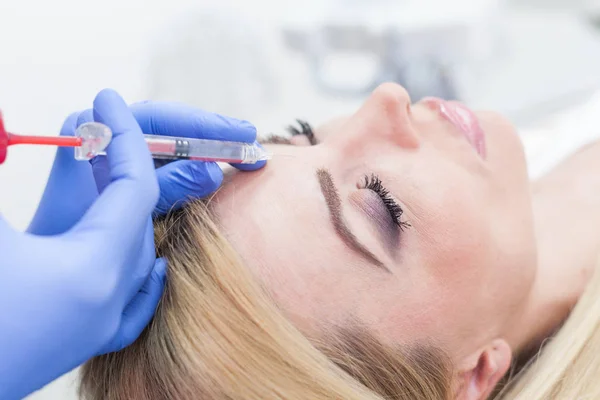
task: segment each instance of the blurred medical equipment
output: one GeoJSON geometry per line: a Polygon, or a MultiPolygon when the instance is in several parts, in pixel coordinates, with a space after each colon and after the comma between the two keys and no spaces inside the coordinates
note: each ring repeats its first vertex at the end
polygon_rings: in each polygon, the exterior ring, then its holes
{"type": "MultiPolygon", "coordinates": [[[[144,139],[154,159],[166,159],[171,160],[182,159],[243,164],[253,164],[270,159],[271,155],[262,147],[256,143],[250,143],[164,136],[145,134],[144,139]]],[[[110,128],[103,124],[95,122],[84,123],[77,128],[73,137],[24,136],[6,132],[3,125],[2,115],[0,113],[0,165],[6,158],[8,146],[19,144],[42,145],[52,145],[62,147],[75,147],[74,156],[76,160],[89,160],[98,155],[106,155],[105,150],[112,138],[112,132],[110,128]]]]}
{"type": "Polygon", "coordinates": [[[318,10],[307,8],[298,9],[281,23],[288,47],[303,54],[311,70],[312,81],[324,92],[340,96],[363,96],[383,81],[395,81],[405,86],[415,101],[429,95],[465,101],[474,107],[493,109],[522,122],[534,120],[548,113],[580,101],[600,86],[600,38],[590,25],[576,13],[546,12],[538,7],[530,10],[501,0],[457,1],[433,0],[335,0],[318,10]]]}
{"type": "Polygon", "coordinates": [[[461,8],[461,2],[440,2],[429,0],[402,1],[380,0],[371,1],[336,0],[316,13],[312,10],[300,15],[295,14],[282,22],[283,32],[290,48],[304,52],[311,68],[312,77],[318,86],[324,90],[340,94],[352,95],[368,93],[381,83],[394,80],[406,87],[413,97],[435,96],[447,98],[456,98],[461,70],[469,66],[468,57],[479,53],[475,47],[488,48],[495,32],[494,20],[498,1],[480,1],[478,5],[471,4],[461,8]]]}
{"type": "Polygon", "coordinates": [[[202,9],[176,21],[152,43],[152,62],[148,84],[150,97],[188,102],[246,118],[269,126],[282,124],[281,119],[301,116],[322,119],[355,109],[378,84],[392,80],[406,87],[415,102],[428,95],[464,101],[474,108],[490,109],[506,115],[519,125],[532,123],[556,111],[578,104],[600,87],[600,37],[590,20],[581,17],[580,10],[528,8],[514,0],[343,0],[315,1],[307,0],[290,12],[291,3],[265,13],[231,10],[202,9]]]}

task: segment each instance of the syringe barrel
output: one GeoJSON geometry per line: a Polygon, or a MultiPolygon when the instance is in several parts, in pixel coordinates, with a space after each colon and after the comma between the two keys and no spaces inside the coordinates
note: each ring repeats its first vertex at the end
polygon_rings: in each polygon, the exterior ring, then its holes
{"type": "MultiPolygon", "coordinates": [[[[227,141],[152,135],[143,135],[153,158],[166,159],[184,159],[245,164],[253,164],[270,158],[270,154],[260,146],[254,143],[234,142],[227,141]]],[[[106,155],[105,150],[112,138],[112,131],[108,126],[96,122],[84,123],[77,128],[76,135],[81,140],[81,144],[75,148],[75,158],[79,160],[87,160],[100,155],[106,155]]]]}
{"type": "Polygon", "coordinates": [[[258,148],[253,144],[240,142],[231,142],[214,140],[174,137],[151,135],[144,135],[145,139],[152,154],[153,158],[172,159],[186,159],[223,162],[232,163],[255,163],[263,158],[263,156],[258,148]]]}

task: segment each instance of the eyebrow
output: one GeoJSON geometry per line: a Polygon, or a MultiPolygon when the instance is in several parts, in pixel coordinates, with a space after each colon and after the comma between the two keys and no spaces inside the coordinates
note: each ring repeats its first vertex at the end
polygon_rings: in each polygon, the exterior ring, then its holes
{"type": "Polygon", "coordinates": [[[391,274],[391,272],[367,247],[360,242],[350,229],[343,215],[342,208],[342,203],[338,191],[328,170],[321,168],[316,173],[322,193],[324,197],[336,232],[346,244],[362,255],[366,259],[371,263],[391,274]]]}
{"type": "Polygon", "coordinates": [[[280,135],[272,134],[265,137],[256,139],[261,144],[278,144],[293,145],[290,138],[285,137],[280,135]]]}

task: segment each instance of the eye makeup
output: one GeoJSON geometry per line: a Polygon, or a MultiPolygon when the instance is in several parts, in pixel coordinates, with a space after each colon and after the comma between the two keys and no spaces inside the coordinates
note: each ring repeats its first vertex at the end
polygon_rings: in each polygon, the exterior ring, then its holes
{"type": "Polygon", "coordinates": [[[401,231],[389,216],[389,212],[383,204],[378,194],[370,190],[359,190],[354,192],[350,195],[349,199],[352,204],[364,218],[369,227],[373,229],[374,234],[378,237],[383,246],[389,253],[393,255],[398,246],[401,231]]]}
{"type": "Polygon", "coordinates": [[[358,239],[348,225],[344,216],[342,202],[330,172],[325,169],[319,169],[316,174],[319,182],[322,193],[330,213],[331,221],[336,232],[341,239],[350,247],[360,254],[372,264],[380,268],[389,273],[391,272],[364,244],[360,243],[358,239]]]}
{"type": "Polygon", "coordinates": [[[391,195],[388,190],[384,187],[380,178],[376,175],[365,175],[362,185],[358,187],[362,189],[367,189],[373,192],[379,197],[380,203],[379,210],[383,205],[387,210],[391,221],[402,231],[410,226],[409,222],[402,221],[403,210],[401,207],[391,195]]]}
{"type": "Polygon", "coordinates": [[[350,198],[353,203],[364,212],[369,219],[373,221],[375,225],[385,228],[385,230],[396,230],[396,224],[390,219],[388,211],[383,205],[379,195],[372,191],[368,190],[360,190],[351,194],[350,198]]]}

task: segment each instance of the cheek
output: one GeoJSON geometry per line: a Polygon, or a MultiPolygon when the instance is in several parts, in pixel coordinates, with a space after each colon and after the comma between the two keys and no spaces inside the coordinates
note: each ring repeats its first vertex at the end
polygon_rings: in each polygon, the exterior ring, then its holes
{"type": "Polygon", "coordinates": [[[412,256],[412,280],[420,283],[423,294],[424,306],[432,309],[432,314],[446,320],[448,316],[453,318],[458,315],[456,310],[465,309],[469,314],[479,307],[494,273],[493,268],[496,262],[494,249],[495,245],[493,235],[489,222],[488,211],[475,192],[470,192],[462,196],[446,196],[442,207],[430,207],[426,217],[418,222],[424,229],[417,229],[413,245],[408,247],[415,250],[412,256]]]}
{"type": "Polygon", "coordinates": [[[395,289],[395,295],[386,299],[387,303],[379,306],[380,313],[370,315],[374,320],[372,325],[381,327],[383,335],[396,341],[405,342],[427,338],[437,341],[442,345],[454,345],[463,335],[479,326],[476,320],[482,318],[490,275],[492,238],[484,214],[476,197],[456,197],[444,196],[443,189],[428,199],[427,213],[421,213],[422,219],[412,219],[413,226],[407,237],[395,289]],[[444,199],[437,199],[435,195],[440,195],[444,199]],[[444,205],[435,207],[434,203],[444,205]]]}
{"type": "Polygon", "coordinates": [[[449,164],[430,172],[424,165],[421,173],[411,181],[410,196],[408,203],[410,214],[407,218],[413,226],[408,233],[406,247],[410,257],[416,265],[425,266],[428,274],[443,280],[471,273],[472,269],[480,269],[492,244],[489,222],[489,209],[486,203],[486,195],[483,185],[466,171],[449,164]]]}
{"type": "Polygon", "coordinates": [[[449,288],[451,292],[464,293],[484,284],[489,275],[489,269],[493,260],[491,250],[494,246],[490,229],[485,223],[486,219],[482,212],[475,211],[473,207],[466,208],[467,203],[462,203],[460,208],[451,214],[438,215],[430,224],[430,230],[425,234],[420,236],[418,265],[425,266],[428,278],[433,286],[441,286],[449,288]],[[468,212],[469,208],[474,211],[468,212]]]}
{"type": "MultiPolygon", "coordinates": [[[[272,250],[264,252],[254,260],[260,260],[251,267],[279,306],[294,323],[303,330],[316,329],[324,323],[331,324],[342,324],[352,310],[359,310],[359,300],[376,288],[369,288],[370,277],[361,273],[366,267],[357,263],[356,256],[353,256],[337,242],[329,238],[330,234],[322,231],[324,223],[311,224],[304,218],[305,223],[296,229],[294,235],[272,235],[266,232],[263,240],[267,241],[272,250]]],[[[268,232],[277,232],[277,227],[273,226],[268,232]]]]}

